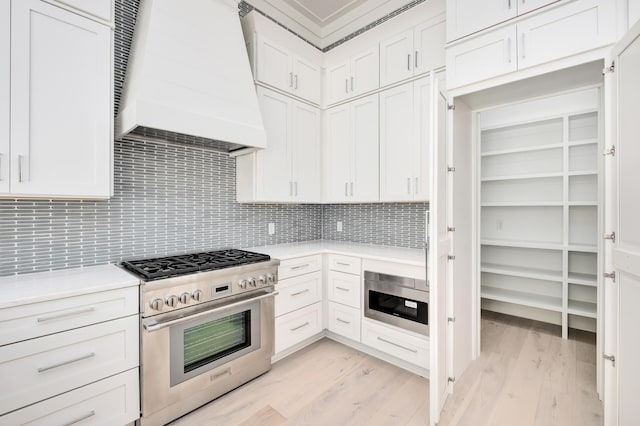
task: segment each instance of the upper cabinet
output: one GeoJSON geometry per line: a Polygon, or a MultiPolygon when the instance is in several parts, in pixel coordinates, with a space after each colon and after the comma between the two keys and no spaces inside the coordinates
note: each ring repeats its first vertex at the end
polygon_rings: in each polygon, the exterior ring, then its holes
{"type": "Polygon", "coordinates": [[[465,36],[500,23],[548,4],[560,1],[558,0],[487,0],[483,1],[471,0],[447,0],[447,40],[452,41],[465,36]]]}
{"type": "Polygon", "coordinates": [[[386,86],[446,65],[445,64],[444,46],[445,40],[445,15],[441,14],[426,22],[380,42],[380,86],[386,86]]]}
{"type": "Polygon", "coordinates": [[[236,170],[237,174],[237,201],[242,202],[319,202],[321,195],[320,160],[320,111],[316,108],[279,93],[259,86],[257,92],[267,136],[267,148],[237,158],[236,170]]]}
{"type": "Polygon", "coordinates": [[[48,2],[57,6],[71,10],[86,17],[106,23],[111,24],[114,22],[114,2],[111,0],[45,0],[48,2]]]}
{"type": "Polygon", "coordinates": [[[325,93],[325,104],[331,105],[349,98],[355,97],[376,89],[379,87],[379,56],[378,47],[377,45],[360,52],[352,56],[347,60],[326,68],[325,93]]]}
{"type": "Polygon", "coordinates": [[[255,80],[319,105],[321,98],[321,69],[320,65],[295,54],[289,49],[281,46],[270,40],[262,34],[256,34],[256,48],[254,65],[254,76],[255,80]]]}
{"type": "Polygon", "coordinates": [[[107,198],[111,195],[112,151],[112,30],[109,26],[69,10],[69,6],[84,4],[91,10],[93,1],[53,2],[65,4],[64,8],[36,0],[2,1],[0,42],[1,94],[11,96],[2,96],[0,131],[4,136],[0,142],[0,195],[15,197],[107,198]]]}

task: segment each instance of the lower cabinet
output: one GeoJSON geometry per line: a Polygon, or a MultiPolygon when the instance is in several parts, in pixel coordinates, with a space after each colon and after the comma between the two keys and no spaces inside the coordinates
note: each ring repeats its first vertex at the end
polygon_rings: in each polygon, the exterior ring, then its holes
{"type": "Polygon", "coordinates": [[[362,343],[373,348],[408,362],[427,369],[429,368],[429,341],[427,337],[418,336],[381,323],[364,318],[362,321],[362,343]]]}
{"type": "Polygon", "coordinates": [[[334,302],[328,301],[328,330],[335,333],[355,341],[360,342],[360,337],[361,315],[360,309],[347,306],[334,302]]]}
{"type": "Polygon", "coordinates": [[[322,317],[322,304],[320,301],[311,305],[278,317],[275,320],[275,353],[277,354],[323,331],[322,317]]]}

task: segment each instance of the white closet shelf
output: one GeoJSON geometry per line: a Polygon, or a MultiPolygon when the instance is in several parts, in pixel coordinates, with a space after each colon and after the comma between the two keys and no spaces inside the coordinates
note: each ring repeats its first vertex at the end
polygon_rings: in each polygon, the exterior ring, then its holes
{"type": "Polygon", "coordinates": [[[568,174],[568,176],[583,176],[594,175],[598,175],[598,171],[596,170],[585,170],[581,171],[570,171],[566,174],[568,174]]]}
{"type": "Polygon", "coordinates": [[[598,140],[596,139],[584,139],[586,140],[571,141],[567,142],[569,147],[586,145],[597,144],[598,144],[598,140]]]}
{"type": "Polygon", "coordinates": [[[568,307],[567,314],[577,315],[590,318],[597,318],[597,305],[594,303],[574,300],[568,299],[568,307]]]}
{"type": "Polygon", "coordinates": [[[518,266],[483,263],[481,266],[481,272],[484,272],[496,274],[514,276],[535,279],[562,282],[563,276],[561,271],[548,270],[537,268],[520,267],[518,266]]]}
{"type": "Polygon", "coordinates": [[[499,150],[489,151],[481,153],[481,157],[489,156],[506,155],[504,154],[521,153],[539,151],[560,148],[564,147],[562,143],[558,143],[556,144],[551,144],[535,146],[531,146],[518,148],[499,150]]]}
{"type": "Polygon", "coordinates": [[[579,285],[597,287],[597,278],[596,274],[575,273],[569,272],[568,277],[568,282],[571,284],[575,284],[579,285]]]}
{"type": "Polygon", "coordinates": [[[598,206],[598,205],[597,201],[568,201],[567,205],[570,206],[598,206]]]}
{"type": "Polygon", "coordinates": [[[558,312],[562,312],[562,299],[559,297],[555,297],[544,295],[517,291],[487,286],[481,286],[481,296],[482,298],[505,302],[542,309],[550,310],[558,312]]]}
{"type": "MultiPolygon", "coordinates": [[[[481,245],[485,245],[507,247],[527,248],[540,249],[562,250],[566,248],[563,244],[559,243],[541,242],[518,241],[504,240],[490,240],[481,240],[481,245]]],[[[581,250],[574,250],[577,251],[583,251],[581,250]]]]}
{"type": "MultiPolygon", "coordinates": [[[[501,176],[485,177],[481,178],[481,182],[494,181],[512,180],[529,179],[545,178],[554,177],[563,177],[565,174],[562,172],[555,172],[551,173],[526,174],[518,175],[509,175],[501,176]]],[[[594,173],[572,172],[573,173],[596,174],[594,173]]]]}
{"type": "MultiPolygon", "coordinates": [[[[482,203],[480,207],[561,207],[565,204],[561,201],[531,201],[519,202],[490,202],[482,203]]],[[[578,205],[583,205],[582,203],[578,205]]]]}

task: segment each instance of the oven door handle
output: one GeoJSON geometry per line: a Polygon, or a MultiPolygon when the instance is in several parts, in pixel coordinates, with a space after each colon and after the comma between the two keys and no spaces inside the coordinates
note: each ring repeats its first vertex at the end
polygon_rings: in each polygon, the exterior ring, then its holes
{"type": "Polygon", "coordinates": [[[193,320],[203,316],[219,312],[240,306],[271,297],[275,297],[280,292],[274,291],[269,293],[259,296],[218,307],[218,308],[206,310],[197,313],[174,319],[162,322],[158,322],[152,319],[150,322],[142,324],[146,332],[152,332],[187,321],[193,320]]]}

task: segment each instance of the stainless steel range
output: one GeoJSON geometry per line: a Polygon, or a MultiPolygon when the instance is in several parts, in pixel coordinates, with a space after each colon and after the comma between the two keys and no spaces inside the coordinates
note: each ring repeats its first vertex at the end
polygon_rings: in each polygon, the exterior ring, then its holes
{"type": "Polygon", "coordinates": [[[274,289],[279,261],[262,254],[233,249],[160,258],[125,261],[122,266],[142,278],[141,293],[141,425],[161,425],[175,419],[262,374],[270,369],[274,343],[274,289]]]}

